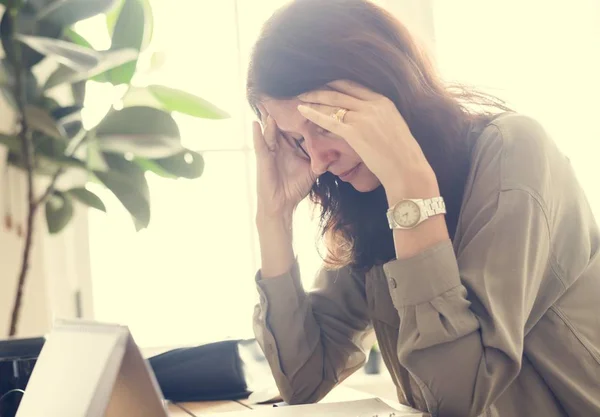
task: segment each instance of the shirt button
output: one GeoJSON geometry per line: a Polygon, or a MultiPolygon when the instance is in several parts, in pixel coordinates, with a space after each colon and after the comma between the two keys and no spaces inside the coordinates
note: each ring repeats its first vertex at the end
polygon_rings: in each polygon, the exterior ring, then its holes
{"type": "Polygon", "coordinates": [[[395,289],[397,288],[397,283],[395,279],[393,278],[389,278],[389,283],[392,288],[395,289]]]}

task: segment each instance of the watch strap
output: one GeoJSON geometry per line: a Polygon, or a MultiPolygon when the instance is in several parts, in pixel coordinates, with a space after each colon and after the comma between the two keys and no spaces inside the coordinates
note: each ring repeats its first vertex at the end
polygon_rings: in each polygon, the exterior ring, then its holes
{"type": "Polygon", "coordinates": [[[439,196],[441,197],[436,197],[423,200],[422,201],[425,212],[427,218],[433,216],[440,214],[446,214],[446,208],[445,203],[443,197],[439,196]]]}
{"type": "Polygon", "coordinates": [[[406,199],[402,200],[387,210],[387,214],[388,224],[391,229],[400,228],[404,228],[397,224],[394,218],[394,209],[403,201],[409,200],[415,202],[419,206],[422,211],[420,220],[414,227],[433,216],[441,214],[446,214],[446,206],[443,197],[440,196],[426,199],[406,199]]]}

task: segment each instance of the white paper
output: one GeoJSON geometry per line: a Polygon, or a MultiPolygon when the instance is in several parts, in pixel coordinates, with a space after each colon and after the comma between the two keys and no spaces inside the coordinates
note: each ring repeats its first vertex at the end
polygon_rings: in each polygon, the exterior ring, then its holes
{"type": "Polygon", "coordinates": [[[330,403],[321,403],[305,405],[263,408],[238,412],[230,412],[219,414],[225,417],[250,417],[259,415],[262,417],[303,417],[307,416],[316,417],[406,417],[422,416],[424,414],[417,412],[413,412],[399,411],[391,407],[379,398],[372,398],[370,399],[344,402],[330,403]]]}
{"type": "Polygon", "coordinates": [[[126,347],[127,333],[122,328],[108,329],[102,326],[70,326],[61,324],[56,325],[49,335],[39,356],[17,413],[17,417],[52,416],[77,416],[102,417],[112,393],[112,387],[117,376],[126,347]]]}
{"type": "Polygon", "coordinates": [[[166,417],[167,413],[160,390],[152,372],[142,356],[126,327],[79,320],[59,321],[54,326],[43,347],[29,382],[17,413],[17,417],[113,417],[117,416],[138,417],[166,417]]]}

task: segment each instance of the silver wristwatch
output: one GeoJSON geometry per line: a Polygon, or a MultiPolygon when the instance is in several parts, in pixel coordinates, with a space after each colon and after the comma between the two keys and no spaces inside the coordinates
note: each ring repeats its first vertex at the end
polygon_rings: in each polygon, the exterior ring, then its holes
{"type": "Polygon", "coordinates": [[[396,204],[387,211],[388,222],[391,229],[411,229],[433,216],[446,213],[446,209],[444,201],[442,197],[435,197],[427,199],[406,199],[402,200],[396,204]]]}

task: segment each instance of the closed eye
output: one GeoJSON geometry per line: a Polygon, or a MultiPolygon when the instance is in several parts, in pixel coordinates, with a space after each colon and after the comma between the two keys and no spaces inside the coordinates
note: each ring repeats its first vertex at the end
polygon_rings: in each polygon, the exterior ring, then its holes
{"type": "Polygon", "coordinates": [[[295,138],[293,139],[296,145],[296,148],[299,153],[299,154],[302,158],[310,160],[310,156],[307,151],[306,148],[304,136],[299,138],[295,138]]]}
{"type": "Polygon", "coordinates": [[[284,133],[283,136],[287,140],[288,144],[294,148],[297,153],[297,155],[304,159],[311,159],[306,149],[305,140],[302,136],[298,137],[294,137],[290,135],[284,133]]]}
{"type": "Polygon", "coordinates": [[[316,125],[315,124],[315,128],[318,134],[325,135],[331,135],[332,133],[328,130],[316,125]]]}

